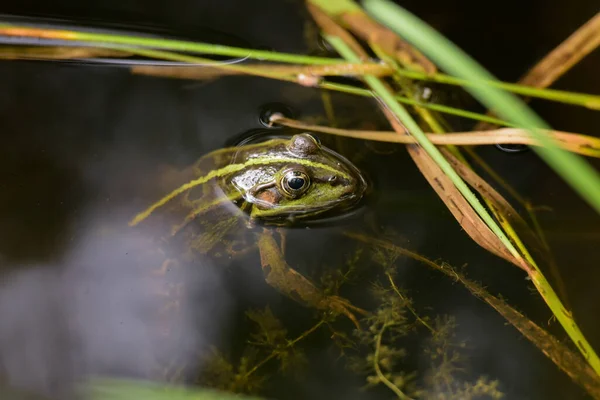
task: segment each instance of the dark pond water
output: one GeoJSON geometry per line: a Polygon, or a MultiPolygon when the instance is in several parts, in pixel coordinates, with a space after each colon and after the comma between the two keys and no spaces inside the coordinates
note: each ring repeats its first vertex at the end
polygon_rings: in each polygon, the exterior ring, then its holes
{"type": "MultiPolygon", "coordinates": [[[[326,117],[322,94],[318,90],[252,77],[229,77],[205,83],[137,76],[120,67],[61,63],[0,61],[0,381],[13,388],[22,388],[54,398],[69,398],[72,383],[89,374],[147,378],[156,372],[156,359],[175,359],[192,379],[213,345],[238,365],[253,326],[244,315],[246,310],[269,308],[287,330],[289,340],[300,336],[319,321],[318,314],[290,300],[265,283],[257,249],[236,258],[216,257],[221,250],[182,263],[182,268],[168,269],[168,279],[152,273],[176,250],[157,246],[156,238],[164,233],[153,228],[130,229],[128,220],[175,185],[167,171],[188,167],[200,156],[222,147],[249,131],[263,128],[259,121],[260,107],[273,102],[288,105],[300,117],[326,117]]],[[[568,339],[556,322],[547,323],[551,315],[522,272],[482,250],[468,238],[420,174],[402,146],[384,146],[321,136],[322,142],[354,161],[373,186],[362,211],[351,218],[322,228],[291,229],[286,236],[286,259],[292,267],[314,280],[343,267],[362,248],[354,281],[342,287],[341,294],[363,308],[376,307],[381,299],[371,295],[372,282],[386,283],[384,271],[371,257],[372,250],[342,235],[343,230],[360,231],[379,238],[392,236],[396,244],[459,268],[467,263],[467,273],[568,344],[568,339]]],[[[454,376],[455,383],[472,382],[482,375],[500,381],[498,388],[510,399],[586,399],[586,394],[497,313],[446,276],[402,256],[395,261],[395,281],[414,301],[413,306],[421,316],[452,315],[456,321],[455,335],[466,369],[454,376]]],[[[307,32],[307,16],[301,1],[125,1],[61,2],[3,2],[0,13],[63,18],[106,26],[129,26],[200,40],[301,53],[316,52],[319,46],[307,32]]],[[[480,2],[402,2],[406,6],[437,27],[502,80],[515,80],[532,64],[598,11],[596,2],[547,2],[539,1],[485,4],[480,2]]],[[[584,333],[593,346],[600,350],[600,295],[598,290],[600,254],[600,218],[531,151],[511,155],[489,146],[476,151],[525,198],[553,210],[537,214],[559,267],[569,302],[584,333]]],[[[276,359],[263,364],[253,376],[267,377],[259,394],[278,399],[391,398],[392,393],[381,387],[364,390],[366,376],[346,368],[351,356],[366,357],[368,350],[337,347],[343,334],[350,335],[354,326],[341,319],[308,335],[294,347],[308,362],[295,375],[279,373],[276,359]]],[[[533,108],[556,129],[595,135],[600,118],[590,110],[534,101],[533,108]]],[[[374,102],[346,95],[330,94],[339,126],[388,129],[374,102]]],[[[407,352],[395,369],[416,372],[421,385],[432,360],[423,350],[430,335],[422,328],[395,343],[407,352]]],[[[598,94],[600,56],[596,51],[559,81],[555,88],[598,94]]],[[[262,349],[253,360],[257,363],[270,353],[262,349]]],[[[469,122],[455,121],[461,129],[468,129],[469,122]]]]}

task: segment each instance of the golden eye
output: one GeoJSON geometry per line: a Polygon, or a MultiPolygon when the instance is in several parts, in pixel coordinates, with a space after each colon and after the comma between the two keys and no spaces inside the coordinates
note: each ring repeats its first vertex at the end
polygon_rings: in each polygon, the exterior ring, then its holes
{"type": "Polygon", "coordinates": [[[310,178],[307,173],[301,170],[288,170],[283,173],[280,183],[280,186],[284,194],[289,197],[295,198],[303,194],[309,188],[310,184],[310,178]]]}

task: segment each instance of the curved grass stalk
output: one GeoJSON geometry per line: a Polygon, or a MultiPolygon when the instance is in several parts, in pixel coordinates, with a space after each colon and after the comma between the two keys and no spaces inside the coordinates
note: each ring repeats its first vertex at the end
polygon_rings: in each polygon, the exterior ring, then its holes
{"type": "MultiPolygon", "coordinates": [[[[467,181],[471,187],[479,192],[483,200],[506,234],[528,263],[538,268],[535,261],[512,225],[515,221],[529,233],[529,228],[523,220],[515,219],[518,215],[506,200],[491,187],[474,173],[469,173],[473,170],[459,149],[453,145],[441,150],[443,154],[457,171],[461,177],[467,181]]],[[[447,139],[454,134],[447,132],[429,110],[418,106],[414,108],[425,122],[437,135],[427,135],[433,141],[440,137],[447,139]]],[[[399,74],[400,68],[397,62],[382,51],[378,46],[374,45],[374,50],[380,58],[393,67],[396,73],[393,77],[408,96],[413,97],[413,90],[409,82],[399,74]]],[[[558,280],[560,294],[566,302],[566,292],[560,280],[558,280]]],[[[557,268],[552,268],[553,274],[559,276],[557,268]]],[[[527,139],[528,135],[524,132],[521,132],[527,139]]],[[[479,134],[474,131],[469,134],[479,134]]],[[[582,147],[585,151],[588,147],[582,147]]],[[[554,266],[554,262],[549,265],[554,266]]]]}
{"type": "MultiPolygon", "coordinates": [[[[513,226],[514,222],[527,234],[531,233],[528,225],[519,216],[509,203],[498,193],[476,174],[471,172],[472,168],[459,149],[454,146],[448,146],[447,149],[441,149],[443,153],[463,179],[467,181],[471,187],[479,192],[488,208],[509,238],[529,264],[538,270],[538,265],[513,226]]],[[[544,133],[553,135],[557,141],[565,150],[582,153],[588,153],[591,148],[590,156],[599,155],[600,151],[593,152],[594,147],[600,150],[600,139],[592,137],[586,137],[591,140],[581,147],[574,143],[578,141],[574,136],[571,140],[564,137],[559,137],[549,131],[544,133]],[[565,146],[565,141],[570,144],[565,146]]],[[[416,107],[417,112],[435,133],[448,137],[453,133],[448,133],[427,109],[416,107]]],[[[552,274],[556,279],[560,296],[568,307],[568,301],[567,293],[556,265],[552,260],[547,260],[552,274]]],[[[519,144],[540,145],[534,142],[525,131],[521,130],[520,134],[524,136],[524,142],[519,144]]],[[[383,59],[394,68],[395,72],[400,71],[397,63],[382,53],[383,59]]],[[[401,85],[404,89],[410,96],[411,92],[410,85],[401,85]]],[[[394,74],[395,79],[401,81],[399,74],[394,74]]],[[[529,238],[532,238],[537,242],[539,238],[534,235],[529,238]]],[[[470,134],[478,134],[471,130],[470,134]]]]}
{"type": "MultiPolygon", "coordinates": [[[[103,44],[102,47],[108,49],[121,50],[133,54],[164,60],[187,62],[191,64],[201,63],[207,66],[251,75],[297,83],[299,83],[298,77],[286,69],[263,69],[257,66],[239,65],[235,64],[223,63],[195,56],[186,55],[165,51],[148,49],[144,49],[122,46],[103,44]]],[[[500,119],[443,105],[430,103],[424,103],[401,96],[396,96],[396,100],[401,103],[417,106],[447,114],[498,125],[511,127],[515,125],[500,119]]],[[[325,81],[315,82],[315,87],[323,89],[330,90],[367,97],[373,97],[373,92],[369,90],[347,85],[328,82],[325,81]]],[[[336,75],[340,70],[348,71],[348,63],[333,65],[328,66],[336,75]]],[[[354,72],[359,76],[360,64],[349,64],[354,68],[354,72]]],[[[362,73],[375,72],[372,70],[363,70],[362,73]]],[[[132,72],[141,71],[145,69],[137,68],[132,72]]]]}
{"type": "MultiPolygon", "coordinates": [[[[594,169],[578,157],[564,151],[556,145],[554,140],[540,133],[538,128],[548,128],[546,123],[516,98],[493,87],[479,84],[483,80],[493,80],[493,77],[468,56],[436,31],[402,8],[384,0],[365,0],[365,7],[374,17],[414,44],[439,65],[455,75],[468,79],[476,77],[478,84],[469,87],[471,93],[489,108],[495,110],[503,117],[529,130],[534,138],[545,145],[535,149],[541,157],[571,184],[596,210],[600,213],[600,178],[594,169]]],[[[597,355],[580,330],[569,311],[564,306],[539,269],[534,264],[529,272],[532,281],[541,295],[578,349],[597,374],[600,375],[600,360],[597,355]]],[[[511,242],[510,247],[514,249],[511,242]]]]}
{"type": "MultiPolygon", "coordinates": [[[[408,112],[395,98],[392,94],[378,78],[370,76],[365,76],[364,79],[390,111],[397,117],[423,148],[449,178],[456,187],[481,218],[492,231],[501,241],[516,260],[522,259],[520,255],[510,242],[496,222],[482,205],[473,193],[435,146],[434,146],[408,112]]],[[[341,38],[327,34],[323,34],[329,42],[343,57],[352,62],[360,62],[360,58],[351,50],[341,38]]]]}
{"type": "MultiPolygon", "coordinates": [[[[469,172],[473,170],[458,148],[453,145],[441,150],[463,179],[468,182],[470,186],[479,192],[487,206],[506,234],[515,245],[527,262],[536,268],[538,267],[534,259],[513,226],[515,222],[528,233],[532,233],[525,221],[521,220],[516,212],[508,202],[484,181],[474,173],[469,172]]],[[[429,135],[430,140],[435,141],[441,136],[447,139],[455,134],[446,132],[446,130],[431,113],[429,110],[418,106],[414,108],[425,122],[437,135],[433,138],[429,135]]],[[[566,305],[567,303],[567,295],[564,285],[560,279],[560,274],[554,262],[550,261],[551,273],[555,276],[559,291],[566,305]]],[[[373,49],[379,57],[394,68],[395,72],[399,72],[398,63],[379,48],[376,44],[372,44],[373,49]]],[[[392,76],[408,96],[413,97],[413,91],[410,82],[397,73],[392,76]]],[[[587,153],[589,149],[595,147],[599,149],[600,139],[588,137],[591,141],[584,146],[575,146],[581,149],[583,153],[587,153]]],[[[526,132],[520,131],[524,136],[524,141],[531,139],[526,132]]],[[[564,146],[566,150],[577,152],[577,149],[569,149],[564,146]]],[[[600,151],[596,152],[592,150],[592,154],[600,154],[600,151]]],[[[533,141],[521,144],[534,144],[533,141]]],[[[479,134],[472,131],[468,134],[479,134]]],[[[503,136],[497,132],[496,131],[496,136],[503,136]]],[[[556,142],[565,145],[562,141],[556,142]]],[[[538,241],[536,236],[532,237],[538,241]]]]}
{"type": "MultiPolygon", "coordinates": [[[[227,63],[220,63],[216,61],[194,56],[185,55],[162,50],[144,49],[103,43],[97,46],[109,50],[123,51],[132,54],[165,60],[186,62],[192,64],[202,63],[207,66],[240,73],[291,82],[300,83],[297,76],[289,73],[290,71],[286,69],[263,69],[257,66],[240,65],[227,63]]],[[[424,103],[401,96],[396,96],[397,100],[402,103],[421,107],[435,111],[474,120],[486,122],[502,126],[515,126],[500,119],[439,104],[424,103]]],[[[373,97],[372,91],[348,85],[320,81],[314,86],[323,89],[330,90],[367,97],[373,97]]],[[[336,74],[341,71],[348,71],[348,63],[327,66],[336,74]]],[[[351,64],[356,74],[361,69],[358,64],[351,64]]],[[[373,70],[363,70],[360,72],[373,72],[373,70]]],[[[135,72],[141,68],[132,70],[135,72]]],[[[145,74],[143,67],[141,72],[145,74]]]]}
{"type": "Polygon", "coordinates": [[[375,349],[373,357],[373,368],[376,374],[380,381],[394,393],[399,399],[404,400],[414,400],[408,396],[399,388],[387,378],[381,369],[379,365],[380,361],[380,353],[382,345],[382,338],[387,328],[394,325],[394,323],[386,323],[380,329],[376,336],[375,349]]]}
{"type": "Polygon", "coordinates": [[[409,40],[415,43],[441,66],[456,75],[465,79],[475,78],[473,82],[477,82],[467,88],[474,96],[491,109],[497,109],[500,115],[519,126],[530,130],[533,137],[545,145],[535,150],[541,157],[562,176],[585,199],[600,213],[600,175],[591,166],[581,159],[560,149],[556,144],[554,140],[540,133],[539,129],[549,129],[546,123],[536,115],[522,102],[515,97],[493,87],[481,84],[482,81],[490,81],[494,78],[467,55],[441,35],[418,19],[404,10],[385,0],[366,0],[365,7],[378,19],[409,40]]]}
{"type": "MultiPolygon", "coordinates": [[[[420,102],[403,96],[395,95],[396,100],[401,103],[420,107],[439,112],[479,121],[487,122],[498,125],[514,127],[515,125],[503,120],[485,115],[439,104],[420,102]]],[[[331,90],[368,97],[373,97],[373,93],[372,91],[348,85],[326,82],[320,82],[317,87],[324,89],[331,90]]]]}
{"type": "MultiPolygon", "coordinates": [[[[253,75],[299,83],[298,78],[289,74],[289,71],[281,70],[262,69],[256,66],[245,66],[228,63],[221,63],[207,59],[165,51],[155,50],[148,48],[143,49],[132,47],[138,43],[138,38],[127,36],[118,36],[123,38],[123,42],[97,41],[91,41],[89,46],[124,52],[161,59],[186,62],[191,64],[200,63],[206,66],[253,75]]],[[[175,41],[182,44],[179,48],[187,48],[191,45],[198,53],[224,55],[255,57],[264,60],[316,65],[329,65],[333,71],[341,71],[348,68],[348,63],[342,63],[339,59],[302,56],[284,53],[266,52],[244,49],[200,43],[175,41]]],[[[398,95],[397,100],[402,103],[417,106],[447,114],[501,126],[515,126],[501,119],[485,115],[438,104],[424,103],[398,95]]],[[[67,41],[81,41],[80,35],[99,35],[69,31],[45,30],[22,27],[0,23],[0,34],[12,36],[27,35],[33,37],[49,37],[67,41]]],[[[314,87],[368,97],[374,96],[371,91],[348,85],[322,81],[314,83],[314,87]]],[[[54,59],[59,57],[40,50],[38,56],[45,58],[54,59]]],[[[151,70],[139,67],[133,72],[152,75],[151,70]]],[[[153,47],[167,49],[178,48],[169,44],[173,41],[166,41],[167,45],[153,47]]],[[[63,55],[64,58],[72,57],[75,52],[70,50],[69,54],[63,55]]],[[[163,43],[164,40],[152,39],[153,42],[163,43]]],[[[360,71],[349,71],[349,74],[356,73],[360,71]]],[[[158,74],[164,76],[169,74],[158,74]]],[[[139,38],[145,40],[151,39],[139,38]]]]}
{"type": "MultiPolygon", "coordinates": [[[[184,65],[170,66],[136,64],[136,60],[131,60],[129,65],[126,60],[121,60],[125,66],[131,66],[132,72],[142,74],[163,76],[187,79],[199,79],[218,76],[220,71],[222,75],[233,74],[250,74],[254,71],[264,71],[265,76],[270,73],[291,76],[297,76],[301,74],[309,76],[358,76],[368,74],[379,76],[385,76],[391,74],[392,70],[386,65],[377,63],[355,64],[294,65],[259,63],[240,65],[230,62],[222,62],[200,58],[186,58],[184,54],[156,51],[154,58],[163,59],[180,60],[184,65]],[[207,74],[207,70],[214,71],[207,74]]],[[[145,54],[150,55],[151,49],[132,48],[124,46],[103,44],[95,47],[59,46],[0,46],[0,59],[7,59],[11,60],[22,59],[49,60],[84,59],[93,59],[97,57],[129,57],[135,53],[139,55],[145,54]]]]}
{"type": "MultiPolygon", "coordinates": [[[[160,59],[193,63],[201,63],[211,67],[252,75],[298,83],[299,79],[295,74],[291,74],[289,69],[263,69],[257,66],[240,65],[221,63],[195,56],[184,55],[165,51],[117,46],[103,45],[103,47],[110,49],[123,49],[130,53],[160,59]]],[[[501,119],[438,104],[424,103],[399,95],[395,98],[399,102],[469,119],[510,127],[514,125],[501,119]]],[[[314,86],[323,89],[330,90],[367,97],[373,97],[372,91],[348,85],[334,83],[323,81],[317,81],[314,86]]],[[[320,71],[337,75],[342,71],[353,72],[357,75],[372,72],[382,72],[375,68],[369,70],[359,67],[363,64],[350,64],[351,68],[346,64],[326,66],[320,71]]],[[[153,75],[146,67],[142,68],[138,67],[132,71],[153,75]]]]}
{"type": "Polygon", "coordinates": [[[494,80],[483,79],[479,80],[457,78],[453,76],[440,73],[430,74],[404,69],[399,69],[398,73],[408,78],[412,79],[435,82],[465,87],[471,87],[485,85],[506,90],[510,92],[527,96],[569,104],[581,106],[596,110],[600,110],[600,96],[589,94],[579,93],[550,89],[542,89],[531,86],[494,80]]]}
{"type": "MultiPolygon", "coordinates": [[[[0,22],[0,35],[49,39],[77,42],[81,45],[89,44],[96,47],[131,46],[140,46],[149,48],[205,54],[227,56],[293,63],[317,65],[326,65],[342,63],[340,59],[309,56],[261,50],[256,50],[197,42],[167,39],[159,39],[116,34],[83,32],[74,30],[56,29],[45,29],[0,22]]],[[[400,69],[399,72],[412,79],[426,80],[462,86],[470,86],[484,84],[502,88],[519,94],[583,106],[594,109],[600,109],[600,96],[539,88],[494,80],[484,80],[477,82],[467,79],[461,79],[439,73],[429,73],[400,69]]]]}

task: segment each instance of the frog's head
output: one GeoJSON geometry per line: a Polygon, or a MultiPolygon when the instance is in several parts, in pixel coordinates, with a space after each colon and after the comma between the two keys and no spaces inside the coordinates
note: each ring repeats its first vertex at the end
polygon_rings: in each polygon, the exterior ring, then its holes
{"type": "Polygon", "coordinates": [[[359,202],[366,190],[366,182],[358,169],[344,157],[325,147],[311,134],[304,133],[285,139],[275,139],[264,142],[262,146],[249,152],[244,152],[244,156],[235,162],[243,162],[246,166],[242,171],[230,177],[229,183],[236,187],[250,207],[250,217],[267,223],[279,223],[293,220],[312,221],[319,219],[325,214],[339,213],[349,210],[359,202]]]}

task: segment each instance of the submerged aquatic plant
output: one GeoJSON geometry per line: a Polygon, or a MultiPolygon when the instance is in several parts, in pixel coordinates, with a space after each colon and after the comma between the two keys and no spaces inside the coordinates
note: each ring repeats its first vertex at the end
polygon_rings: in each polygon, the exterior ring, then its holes
{"type": "Polygon", "coordinates": [[[366,376],[366,388],[383,385],[389,389],[397,398],[405,400],[417,398],[456,399],[503,399],[503,393],[499,387],[499,382],[482,376],[471,382],[462,381],[460,376],[464,371],[466,360],[461,351],[465,348],[465,343],[456,342],[454,334],[456,323],[454,317],[442,315],[434,318],[419,315],[407,293],[399,289],[395,284],[388,266],[385,274],[389,279],[388,287],[378,284],[374,286],[373,295],[382,302],[372,316],[366,319],[367,327],[356,333],[361,349],[366,349],[366,356],[354,357],[351,366],[353,370],[366,376]],[[422,356],[428,358],[429,367],[421,377],[414,371],[407,371],[404,359],[418,350],[414,345],[407,346],[402,343],[412,343],[405,339],[413,335],[426,342],[422,351],[422,356]]]}

